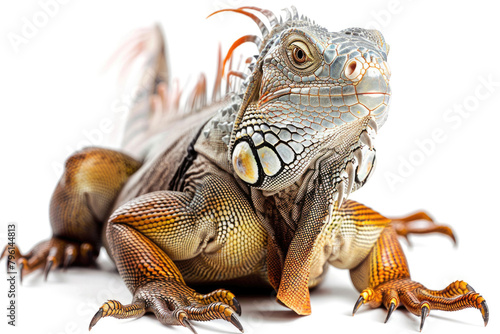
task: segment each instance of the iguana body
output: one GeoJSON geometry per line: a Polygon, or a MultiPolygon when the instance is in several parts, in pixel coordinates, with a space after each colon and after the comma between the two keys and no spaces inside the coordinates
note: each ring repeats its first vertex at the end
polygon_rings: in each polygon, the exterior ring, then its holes
{"type": "Polygon", "coordinates": [[[116,264],[120,274],[133,295],[132,303],[125,305],[113,300],[106,302],[91,321],[91,328],[103,317],[131,318],[152,311],[162,323],[192,327],[189,320],[226,319],[242,330],[236,315],[241,309],[232,292],[223,289],[204,296],[189,288],[191,284],[216,283],[271,285],[277,292],[277,299],[300,315],[310,314],[309,288],[320,283],[328,265],[350,270],[353,283],[361,293],[355,311],[363,302],[377,307],[382,304],[389,310],[388,317],[400,304],[422,318],[422,324],[431,309],[456,310],[471,307],[480,309],[486,324],[489,312],[484,299],[465,282],[457,281],[441,291],[432,291],[411,280],[406,260],[397,240],[397,233],[404,235],[413,231],[407,224],[418,218],[429,220],[428,232],[437,231],[453,236],[449,228],[433,224],[424,214],[393,221],[363,205],[346,199],[366,182],[375,164],[374,136],[385,121],[390,97],[389,72],[386,62],[388,47],[380,32],[355,28],[332,33],[291,11],[282,23],[270,12],[250,7],[232,10],[246,15],[258,22],[263,37],[245,36],[234,44],[218,72],[213,104],[203,105],[204,81],[200,81],[190,102],[192,109],[201,109],[181,117],[174,116],[154,135],[141,127],[149,114],[149,96],[153,96],[153,107],[161,103],[172,106],[172,95],[165,94],[169,79],[162,46],[150,61],[154,76],[149,77],[129,119],[124,146],[134,157],[119,152],[97,148],[88,148],[70,157],[51,201],[51,219],[53,238],[38,245],[26,256],[17,255],[24,274],[45,266],[46,275],[52,267],[90,263],[104,246],[116,264]],[[250,59],[247,74],[233,71],[227,73],[246,79],[223,98],[218,98],[225,65],[235,47],[248,41],[258,44],[260,54],[250,59]],[[258,10],[270,20],[270,32],[254,14],[258,10]]]}

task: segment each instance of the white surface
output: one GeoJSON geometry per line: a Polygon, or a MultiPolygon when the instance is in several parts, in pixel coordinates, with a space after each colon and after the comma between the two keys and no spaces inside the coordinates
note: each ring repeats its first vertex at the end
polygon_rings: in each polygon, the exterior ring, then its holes
{"type": "MultiPolygon", "coordinates": [[[[438,289],[457,279],[464,279],[485,296],[490,307],[490,324],[483,329],[480,313],[475,309],[452,313],[432,312],[424,327],[425,333],[499,333],[498,252],[499,221],[498,212],[498,142],[500,80],[497,6],[487,0],[467,3],[427,1],[309,1],[296,4],[299,10],[333,31],[352,26],[366,27],[368,21],[377,24],[391,46],[390,59],[393,95],[390,116],[377,141],[378,167],[372,179],[354,198],[388,215],[401,215],[424,207],[438,219],[453,226],[459,238],[459,247],[455,249],[445,237],[414,237],[414,247],[406,251],[413,278],[432,288],[438,289]],[[436,130],[440,141],[423,156],[415,142],[426,142],[436,130]],[[470,111],[466,117],[448,113],[456,105],[470,111]],[[405,176],[391,188],[388,178],[399,172],[405,176]],[[418,164],[409,170],[402,160],[412,160],[418,164]],[[495,84],[488,88],[482,82],[489,77],[495,84]]],[[[68,1],[16,52],[7,36],[21,34],[25,18],[31,20],[42,10],[39,1],[0,3],[1,40],[0,76],[1,106],[0,137],[2,160],[0,167],[1,245],[5,237],[6,223],[18,222],[18,242],[24,252],[41,239],[49,237],[48,202],[59,175],[57,167],[93,133],[94,144],[114,146],[113,139],[99,129],[101,122],[113,116],[115,77],[101,75],[101,67],[130,31],[157,22],[163,26],[167,36],[173,73],[184,81],[203,70],[212,78],[218,40],[226,50],[232,41],[244,34],[259,32],[250,19],[234,14],[226,14],[206,20],[208,14],[220,8],[243,5],[242,1],[226,0],[187,2],[147,1],[68,1]]],[[[130,302],[130,295],[106,258],[101,258],[104,271],[80,269],[52,273],[45,284],[40,274],[31,275],[18,290],[18,328],[6,326],[5,310],[0,314],[2,333],[35,331],[43,334],[84,333],[93,314],[107,298],[130,302]]],[[[404,311],[395,311],[389,323],[384,325],[385,310],[362,308],[354,318],[350,314],[358,293],[352,288],[347,271],[331,270],[326,283],[312,293],[313,316],[297,317],[267,297],[239,297],[243,310],[242,322],[247,333],[303,332],[416,333],[420,320],[404,311]]],[[[93,329],[93,333],[116,331],[123,333],[162,331],[188,333],[182,328],[163,328],[152,316],[134,321],[103,320],[93,329]]],[[[219,322],[195,323],[199,333],[236,332],[230,325],[219,322]]],[[[0,310],[7,306],[6,280],[0,279],[0,310]]],[[[277,11],[291,3],[275,1],[270,9],[277,11]]],[[[270,8],[265,1],[253,1],[255,5],[270,8]]],[[[250,44],[240,50],[254,53],[250,44]]]]}

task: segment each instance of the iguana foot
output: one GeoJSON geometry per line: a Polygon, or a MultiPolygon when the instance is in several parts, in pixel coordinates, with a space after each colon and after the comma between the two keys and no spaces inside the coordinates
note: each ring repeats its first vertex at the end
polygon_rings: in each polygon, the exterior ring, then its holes
{"type": "MultiPolygon", "coordinates": [[[[61,267],[66,268],[71,265],[76,265],[89,266],[95,263],[96,254],[94,254],[94,248],[91,244],[87,243],[70,242],[56,237],[41,242],[33,247],[31,251],[24,255],[20,251],[18,247],[14,246],[14,261],[17,265],[19,269],[20,281],[22,284],[23,276],[32,272],[38,269],[44,268],[44,276],[46,281],[49,272],[54,268],[61,267]]],[[[8,253],[10,246],[6,246],[0,259],[8,253]]]]}
{"type": "Polygon", "coordinates": [[[194,333],[196,333],[190,321],[190,320],[201,321],[205,321],[217,319],[222,319],[231,323],[243,333],[243,328],[234,313],[241,315],[241,309],[239,303],[231,292],[222,289],[216,290],[206,295],[200,294],[181,283],[170,281],[155,281],[146,283],[135,291],[132,303],[128,305],[122,305],[119,301],[110,300],[103,304],[90,322],[89,330],[102,318],[111,316],[116,318],[123,319],[141,317],[147,312],[152,312],[161,323],[165,325],[181,325],[188,328],[194,333]]]}
{"type": "Polygon", "coordinates": [[[473,307],[480,310],[486,327],[489,317],[489,311],[485,300],[480,294],[476,293],[470,285],[463,281],[456,281],[452,283],[443,290],[432,290],[428,289],[421,284],[408,279],[401,279],[388,282],[380,285],[375,288],[370,287],[363,290],[353,309],[353,316],[361,305],[366,303],[374,308],[383,304],[388,311],[385,321],[386,323],[394,310],[402,305],[410,312],[421,317],[420,330],[422,330],[425,320],[431,310],[455,311],[473,307]]]}
{"type": "Polygon", "coordinates": [[[407,242],[411,245],[411,244],[408,238],[408,234],[419,234],[438,233],[443,234],[449,236],[453,241],[456,245],[456,239],[452,229],[449,226],[435,223],[434,220],[425,212],[421,211],[405,217],[391,218],[392,224],[395,230],[398,235],[404,237],[407,242]]]}

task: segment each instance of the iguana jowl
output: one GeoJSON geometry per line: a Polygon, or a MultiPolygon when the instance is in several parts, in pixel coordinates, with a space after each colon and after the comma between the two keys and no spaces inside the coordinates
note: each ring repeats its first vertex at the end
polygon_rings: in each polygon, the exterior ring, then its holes
{"type": "Polygon", "coordinates": [[[399,219],[389,219],[361,204],[348,200],[349,194],[363,186],[375,166],[374,136],[386,120],[390,95],[387,55],[389,48],[379,31],[354,28],[332,33],[297,13],[294,7],[279,21],[272,12],[253,7],[226,10],[247,15],[259,25],[263,37],[248,35],[237,40],[219,66],[212,104],[204,104],[205,79],[199,81],[186,109],[197,111],[180,114],[167,109],[169,118],[159,132],[149,131],[156,125],[149,103],[152,99],[153,110],[161,104],[177,110],[178,96],[167,92],[170,88],[161,33],[154,28],[144,44],[156,51],[150,54],[150,75],[146,75],[126,129],[124,150],[133,156],[102,148],[87,148],[71,156],[51,200],[50,213],[53,237],[40,243],[24,256],[17,250],[17,261],[23,274],[44,267],[46,276],[53,267],[90,264],[98,256],[101,246],[105,247],[134,298],[128,306],[115,301],[105,302],[91,321],[90,329],[103,317],[132,318],[152,311],[163,324],[187,326],[194,331],[190,320],[203,321],[222,318],[243,330],[235,314],[241,314],[241,307],[232,293],[222,289],[203,295],[190,288],[189,284],[220,283],[271,285],[276,290],[278,300],[299,314],[310,315],[309,288],[321,283],[328,265],[350,270],[352,282],[361,293],[353,312],[365,303],[377,307],[383,304],[388,310],[387,320],[395,308],[402,306],[421,318],[421,328],[431,309],[451,311],[474,307],[480,310],[486,325],[489,312],[485,300],[465,282],[457,281],[440,291],[430,290],[411,280],[405,257],[396,236],[415,232],[410,222],[421,218],[429,222],[424,232],[442,232],[454,238],[449,227],[437,225],[423,213],[399,219]],[[247,60],[245,72],[227,70],[227,94],[219,99],[224,69],[235,48],[246,42],[257,43],[259,54],[247,60]],[[269,20],[269,29],[255,14],[259,12],[269,20]],[[239,84],[229,85],[229,77],[239,78],[239,84]]]}

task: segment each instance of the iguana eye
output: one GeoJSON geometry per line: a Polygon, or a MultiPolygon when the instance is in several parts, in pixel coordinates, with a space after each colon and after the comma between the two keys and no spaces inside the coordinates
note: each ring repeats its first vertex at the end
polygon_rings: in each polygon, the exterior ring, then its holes
{"type": "Polygon", "coordinates": [[[304,63],[307,59],[306,53],[300,48],[296,46],[295,46],[292,52],[293,58],[295,61],[296,62],[300,64],[300,63],[304,63]]]}
{"type": "Polygon", "coordinates": [[[304,42],[296,40],[289,45],[288,50],[288,55],[291,63],[296,67],[300,69],[304,69],[308,67],[313,63],[314,59],[308,47],[304,42]]]}

